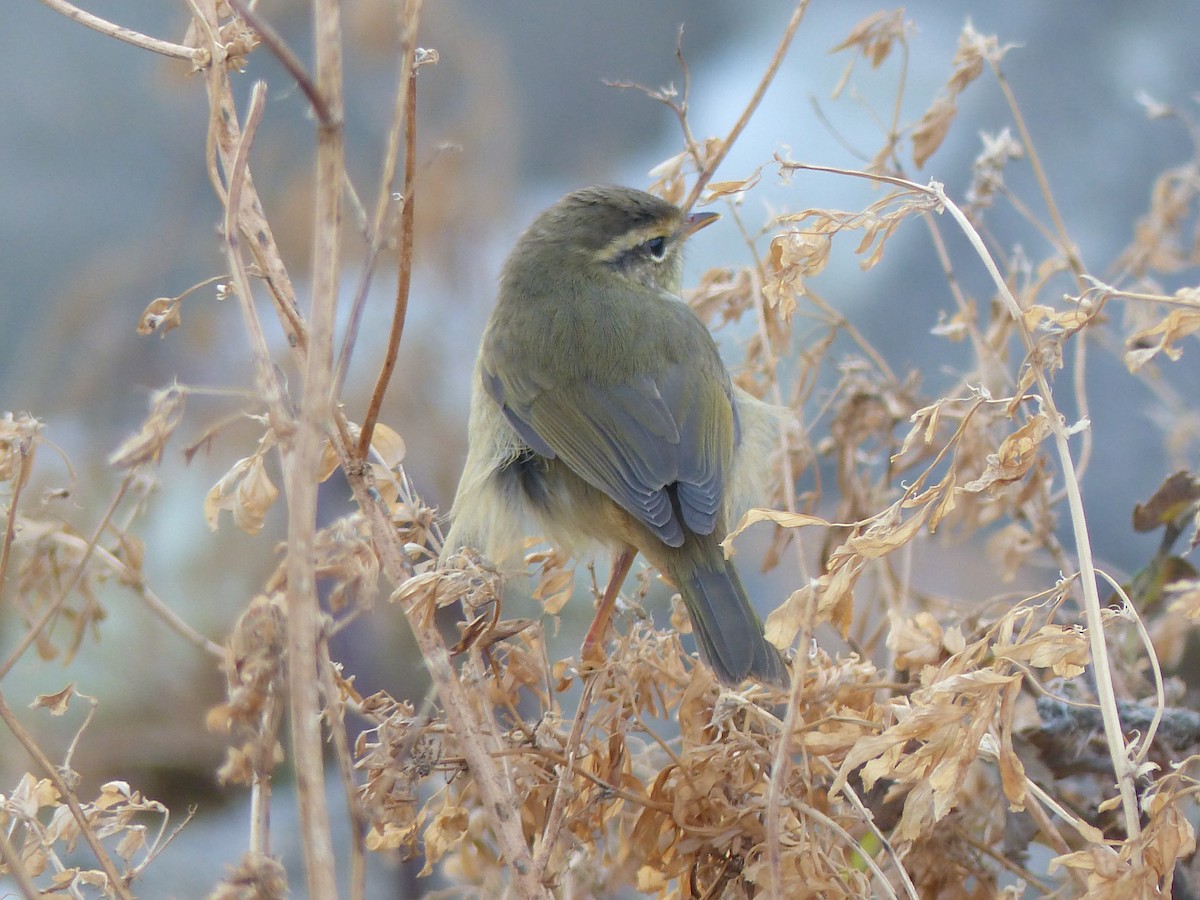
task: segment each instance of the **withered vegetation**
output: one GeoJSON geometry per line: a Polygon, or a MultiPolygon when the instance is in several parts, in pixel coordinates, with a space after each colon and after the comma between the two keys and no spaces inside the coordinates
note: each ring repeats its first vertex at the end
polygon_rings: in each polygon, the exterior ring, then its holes
{"type": "MultiPolygon", "coordinates": [[[[212,873],[213,898],[284,897],[289,879],[306,881],[309,897],[366,896],[366,854],[419,858],[431,891],[482,896],[838,897],[1153,896],[1196,885],[1193,761],[1200,745],[1200,717],[1184,707],[1197,690],[1177,674],[1200,609],[1200,578],[1175,545],[1195,542],[1200,481],[1188,471],[1162,472],[1162,488],[1134,512],[1133,529],[1162,533],[1160,551],[1123,585],[1094,565],[1080,483],[1091,454],[1091,415],[1136,421],[1085,391],[1088,351],[1121,355],[1128,376],[1166,383],[1200,323],[1200,287],[1164,291],[1162,281],[1196,280],[1200,154],[1160,174],[1124,251],[1095,276],[1081,260],[1004,73],[1006,45],[966,25],[944,87],[915,121],[902,121],[903,95],[879,118],[881,142],[854,172],[776,155],[746,177],[712,180],[803,24],[800,4],[742,117],[723,138],[693,135],[685,87],[647,92],[677,115],[684,149],[652,172],[653,189],[676,202],[715,203],[746,237],[745,264],[707,271],[688,299],[709,325],[749,334],[737,382],[787,412],[767,502],[744,517],[727,544],[731,553],[745,530],[771,534],[766,560],[792,587],[767,619],[768,638],[791,651],[790,690],[723,689],[681,644],[685,615],[661,629],[626,615],[596,669],[551,653],[547,638],[566,602],[583,603],[573,562],[537,544],[526,557],[540,618],[506,615],[497,569],[469,551],[439,567],[440,521],[405,475],[403,436],[375,419],[392,362],[383,363],[375,402],[339,394],[357,329],[334,341],[345,186],[338,3],[317,0],[316,65],[311,75],[251,6],[190,0],[194,22],[180,45],[124,32],[115,36],[191,63],[209,96],[210,180],[223,205],[228,271],[218,290],[237,304],[254,354],[257,440],[196,505],[211,525],[256,533],[270,515],[288,518],[283,560],[218,645],[160,600],[141,574],[147,546],[135,531],[159,462],[190,430],[192,454],[215,433],[187,417],[188,386],[157,391],[144,424],[109,457],[120,482],[106,511],[73,525],[48,493],[32,495],[38,456],[54,449],[34,417],[8,414],[0,424],[5,520],[0,582],[25,631],[0,668],[2,678],[28,653],[67,661],[105,637],[100,583],[118,583],[223,670],[229,694],[199,723],[230,740],[219,778],[250,793],[250,842],[236,871],[212,873]],[[254,136],[263,121],[265,85],[239,106],[232,85],[248,53],[273,53],[309,96],[317,123],[312,304],[300,304],[250,175],[254,136]],[[852,248],[864,269],[885,265],[893,236],[917,230],[947,287],[933,337],[970,361],[949,377],[936,357],[926,369],[898,372],[839,308],[823,272],[838,247],[852,248]],[[361,696],[351,667],[330,655],[329,640],[351,621],[396,609],[407,617],[433,682],[428,697],[396,690],[361,696]],[[983,135],[969,190],[950,197],[936,173],[937,150],[980,80],[1008,98],[1010,121],[983,135]],[[747,201],[765,179],[835,178],[875,191],[860,210],[788,208],[760,222],[747,201]],[[306,871],[287,873],[270,852],[272,783],[284,765],[296,774],[306,871]],[[316,486],[340,469],[353,490],[356,511],[317,528],[316,486]],[[977,583],[972,597],[936,594],[927,575],[935,569],[977,583]],[[989,231],[989,213],[1005,204],[1027,230],[1000,240],[989,231]],[[1005,183],[1012,166],[1030,167],[1039,195],[1019,198],[1005,183]],[[350,817],[353,846],[335,854],[330,818],[350,817]],[[326,773],[344,780],[347,808],[326,808],[326,773]],[[286,334],[290,353],[273,359],[266,333],[286,334]],[[966,272],[990,280],[982,297],[962,287],[966,272]],[[379,589],[390,592],[391,608],[371,608],[379,589]]],[[[29,756],[29,771],[0,804],[0,869],[27,895],[135,897],[140,874],[173,835],[165,807],[118,780],[84,798],[71,759],[88,721],[68,747],[40,747],[21,720],[95,702],[69,686],[20,717],[0,694],[0,719],[29,756]]],[[[419,2],[408,0],[399,18],[396,105],[374,205],[357,206],[367,265],[352,322],[378,260],[395,254],[400,275],[391,353],[399,353],[412,260],[417,72],[438,56],[417,46],[419,2]]],[[[866,18],[835,48],[848,62],[836,95],[864,76],[906,82],[909,23],[901,11],[866,18]]],[[[1159,390],[1173,426],[1160,436],[1176,457],[1195,456],[1195,392],[1159,390]]],[[[182,296],[153,300],[132,332],[188,331],[182,296]]],[[[1146,102],[1151,116],[1200,128],[1182,112],[1146,102]]],[[[626,587],[636,608],[651,577],[626,587]]]]}

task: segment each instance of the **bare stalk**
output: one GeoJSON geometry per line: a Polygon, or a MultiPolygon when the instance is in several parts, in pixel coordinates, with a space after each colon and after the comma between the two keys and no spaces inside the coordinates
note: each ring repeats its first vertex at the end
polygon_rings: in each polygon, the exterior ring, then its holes
{"type": "Polygon", "coordinates": [[[141,48],[170,57],[196,62],[204,58],[202,50],[154,38],[108,21],[89,12],[83,10],[64,0],[41,0],[45,5],[59,13],[87,27],[106,35],[141,48]]]}
{"type": "Polygon", "coordinates": [[[774,78],[783,60],[807,9],[809,0],[802,0],[795,8],[773,57],[755,91],[739,118],[724,140],[700,172],[690,194],[682,207],[686,210],[692,207],[738,137],[749,122],[774,78]]]}
{"type": "MultiPolygon", "coordinates": [[[[1120,791],[1127,833],[1138,856],[1137,843],[1141,830],[1135,783],[1136,772],[1129,760],[1121,728],[1104,632],[1104,619],[1097,587],[1097,579],[1079,484],[1070,450],[1066,425],[1055,404],[1043,368],[1033,365],[1040,398],[1049,421],[1063,475],[1074,537],[1091,657],[1108,750],[1120,791]]],[[[1024,323],[1020,308],[978,234],[965,215],[946,195],[941,185],[934,182],[928,188],[955,220],[975,249],[993,280],[999,295],[1012,314],[1029,352],[1033,349],[1032,339],[1024,323]]]]}
{"type": "MultiPolygon", "coordinates": [[[[396,299],[385,358],[380,368],[367,412],[364,418],[358,445],[359,459],[366,459],[374,427],[389,383],[395,368],[407,311],[412,271],[415,208],[414,193],[416,170],[415,136],[416,130],[416,84],[417,72],[415,63],[408,76],[408,85],[405,103],[405,152],[403,204],[399,228],[399,255],[396,299]]],[[[406,52],[412,47],[410,42],[406,52]]]]}
{"type": "Polygon", "coordinates": [[[283,442],[288,504],[288,545],[286,565],[287,652],[291,735],[308,890],[310,897],[338,897],[335,862],[325,788],[319,678],[321,616],[314,566],[318,480],[316,475],[333,408],[331,395],[334,327],[338,294],[342,182],[344,163],[342,120],[342,56],[339,0],[314,0],[316,84],[329,115],[319,120],[317,129],[312,296],[300,413],[292,440],[283,442]]]}

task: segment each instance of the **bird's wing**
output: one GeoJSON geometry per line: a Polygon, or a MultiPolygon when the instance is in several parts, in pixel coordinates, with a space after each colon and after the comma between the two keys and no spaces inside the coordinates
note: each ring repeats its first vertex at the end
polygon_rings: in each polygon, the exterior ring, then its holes
{"type": "Polygon", "coordinates": [[[671,547],[684,543],[683,525],[695,533],[708,534],[715,528],[723,501],[724,484],[737,438],[737,422],[728,384],[710,372],[687,372],[681,363],[669,364],[658,379],[643,374],[618,384],[602,384],[581,379],[565,383],[540,383],[528,374],[503,377],[484,370],[484,386],[523,440],[540,455],[559,460],[638,519],[671,547]],[[678,518],[666,488],[675,484],[679,508],[678,518]]]}

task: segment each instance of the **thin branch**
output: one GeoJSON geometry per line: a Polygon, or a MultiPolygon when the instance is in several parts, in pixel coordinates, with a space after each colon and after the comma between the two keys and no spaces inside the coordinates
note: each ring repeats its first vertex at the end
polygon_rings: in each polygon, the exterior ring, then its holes
{"type": "MultiPolygon", "coordinates": [[[[367,234],[368,246],[359,281],[352,301],[348,324],[341,348],[335,377],[334,396],[340,397],[358,335],[369,289],[378,261],[391,227],[387,218],[396,205],[393,186],[402,135],[414,133],[415,129],[406,127],[409,118],[407,109],[415,102],[413,76],[417,62],[416,38],[420,0],[410,0],[406,8],[401,38],[400,68],[391,124],[388,135],[373,219],[368,221],[360,202],[357,207],[367,234]]],[[[405,150],[410,159],[415,151],[415,141],[409,140],[405,150]]],[[[406,206],[411,192],[404,187],[402,201],[406,206]]],[[[352,193],[352,198],[357,202],[357,195],[352,193]]]]}
{"type": "Polygon", "coordinates": [[[266,401],[273,426],[277,432],[288,433],[291,429],[292,416],[280,378],[273,365],[267,339],[255,307],[246,264],[240,249],[240,236],[244,233],[241,221],[242,197],[249,180],[248,162],[249,150],[264,110],[267,91],[266,83],[259,81],[253,86],[244,129],[238,138],[229,170],[228,194],[226,199],[224,230],[235,290],[251,347],[257,385],[266,401]]]}
{"type": "Polygon", "coordinates": [[[24,897],[31,900],[45,896],[36,886],[24,864],[20,853],[9,839],[9,830],[0,828],[0,860],[3,860],[5,870],[13,878],[24,897]]]}
{"type": "Polygon", "coordinates": [[[315,0],[314,18],[317,91],[328,107],[317,128],[312,297],[300,409],[295,434],[281,443],[288,503],[288,529],[286,561],[287,669],[292,746],[308,895],[331,899],[338,897],[335,860],[325,786],[319,681],[321,610],[316,588],[314,566],[318,484],[316,476],[333,411],[331,395],[334,332],[339,284],[342,179],[346,164],[342,120],[343,86],[340,8],[338,0],[315,0]]]}
{"type": "Polygon", "coordinates": [[[165,625],[185,640],[207,654],[222,660],[226,653],[222,646],[201,634],[177,613],[160,597],[144,583],[141,573],[131,567],[107,549],[97,546],[93,552],[123,583],[131,585],[132,589],[152,613],[158,617],[165,625]]]}
{"type": "Polygon", "coordinates": [[[1087,269],[1078,255],[1078,250],[1071,241],[1067,230],[1051,191],[1049,182],[1012,90],[996,60],[989,60],[992,70],[1003,93],[1020,135],[1022,144],[1027,154],[1044,200],[1059,237],[1060,247],[1077,278],[1083,278],[1087,269]]]}
{"type": "Polygon", "coordinates": [[[347,813],[351,824],[349,893],[351,900],[363,900],[366,892],[366,869],[364,851],[364,838],[369,825],[361,803],[358,797],[353,768],[353,753],[348,740],[345,718],[345,706],[335,678],[335,667],[329,651],[328,635],[323,633],[319,647],[319,674],[326,712],[327,722],[330,732],[347,805],[347,813]]]}
{"type": "Polygon", "coordinates": [[[802,700],[809,658],[807,644],[810,639],[816,615],[815,596],[810,592],[807,597],[803,624],[801,630],[802,641],[795,655],[787,709],[783,720],[782,727],[774,748],[771,770],[768,778],[765,817],[768,867],[773,883],[783,884],[782,847],[782,809],[784,805],[784,784],[791,771],[791,736],[797,728],[803,706],[802,700]]]}
{"type": "MultiPolygon", "coordinates": [[[[406,317],[412,273],[415,212],[414,193],[416,174],[416,87],[417,69],[415,63],[409,74],[405,110],[405,164],[403,194],[403,205],[399,226],[399,254],[396,299],[386,352],[363,423],[358,445],[358,458],[366,458],[386,390],[395,368],[406,317]]],[[[412,49],[412,40],[406,41],[406,53],[412,49]]]]}
{"type": "MultiPolygon", "coordinates": [[[[1135,857],[1141,857],[1138,841],[1141,830],[1135,783],[1136,772],[1129,759],[1122,732],[1104,633],[1104,617],[1097,588],[1097,579],[1080,489],[1069,445],[1066,424],[1056,407],[1044,371],[1036,365],[1033,369],[1062,470],[1075,543],[1089,644],[1097,693],[1110,757],[1119,786],[1127,834],[1133,843],[1135,857]]],[[[955,220],[978,254],[1015,321],[1029,354],[1033,351],[1033,343],[1020,308],[978,234],[962,211],[949,199],[941,185],[934,182],[928,188],[955,220]]]]}
{"type": "Polygon", "coordinates": [[[743,110],[741,115],[724,140],[705,166],[699,173],[691,192],[682,207],[685,211],[693,206],[738,137],[744,129],[760,103],[784,59],[791,42],[801,22],[809,4],[809,0],[801,0],[795,9],[772,59],[749,102],[743,110]]]}
{"type": "Polygon", "coordinates": [[[571,775],[575,772],[577,756],[599,673],[595,671],[585,676],[586,684],[578,705],[571,732],[565,745],[565,761],[559,768],[559,777],[545,822],[538,840],[538,844],[533,861],[533,878],[538,881],[544,881],[547,866],[563,832],[562,821],[568,801],[568,791],[571,775]]]}
{"type": "MultiPolygon", "coordinates": [[[[307,347],[307,329],[296,307],[295,292],[256,190],[248,164],[243,164],[244,176],[237,180],[239,201],[232,217],[238,228],[230,230],[231,216],[226,214],[226,236],[241,234],[270,293],[290,343],[302,355],[307,347]]],[[[206,165],[215,194],[227,209],[229,205],[226,189],[220,178],[219,166],[231,174],[242,142],[238,113],[225,65],[211,65],[206,72],[206,84],[210,109],[208,134],[206,140],[206,165]]],[[[187,0],[200,29],[206,36],[215,59],[223,52],[217,32],[216,14],[211,3],[202,9],[195,0],[187,0]]],[[[246,303],[251,296],[243,264],[240,280],[234,272],[240,302],[246,303]]]]}
{"type": "Polygon", "coordinates": [[[64,0],[40,0],[49,8],[81,24],[98,32],[138,47],[173,58],[199,63],[204,60],[204,50],[157,39],[113,23],[83,10],[64,0]]]}
{"type": "MultiPolygon", "coordinates": [[[[813,807],[793,798],[789,804],[798,817],[802,815],[821,823],[836,834],[851,847],[858,851],[859,857],[880,883],[880,893],[873,896],[899,897],[899,896],[876,861],[847,830],[830,817],[813,807]]],[[[898,866],[907,895],[914,900],[919,897],[903,866],[898,866]]]]}
{"type": "Polygon", "coordinates": [[[322,127],[333,127],[335,123],[331,109],[325,98],[304,68],[297,55],[269,23],[240,0],[228,0],[231,6],[259,36],[262,42],[285,68],[307,97],[322,127]]]}

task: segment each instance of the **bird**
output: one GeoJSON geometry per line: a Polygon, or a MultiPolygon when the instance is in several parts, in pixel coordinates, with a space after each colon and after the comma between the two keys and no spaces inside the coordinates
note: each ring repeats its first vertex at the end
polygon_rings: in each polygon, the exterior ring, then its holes
{"type": "Polygon", "coordinates": [[[688,213],[648,191],[603,184],[571,192],[541,213],[520,236],[501,271],[497,303],[485,328],[473,376],[467,458],[453,505],[443,555],[470,546],[494,561],[512,555],[530,523],[554,544],[572,551],[589,544],[607,545],[616,554],[608,591],[585,644],[602,638],[616,593],[638,551],[680,591],[703,659],[721,682],[732,687],[751,677],[764,685],[787,686],[790,676],[780,651],[769,643],[737,571],[720,546],[745,486],[761,473],[770,449],[774,409],[733,384],[710,331],[681,297],[683,249],[688,238],[718,218],[713,212],[688,213]]]}

